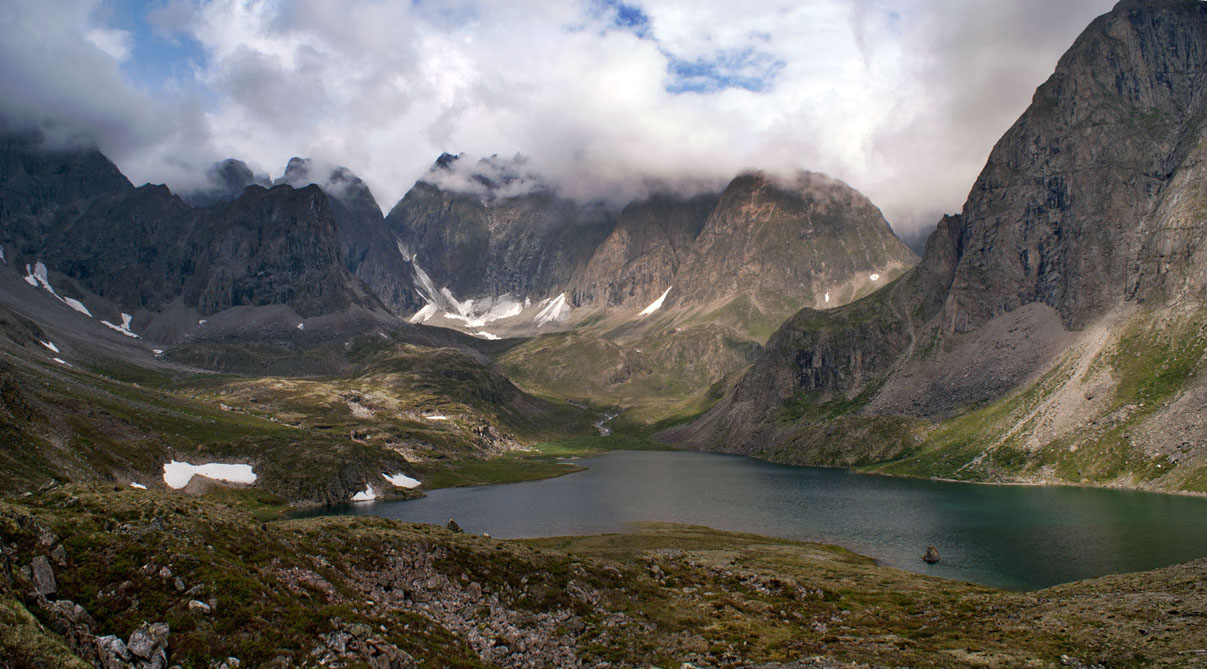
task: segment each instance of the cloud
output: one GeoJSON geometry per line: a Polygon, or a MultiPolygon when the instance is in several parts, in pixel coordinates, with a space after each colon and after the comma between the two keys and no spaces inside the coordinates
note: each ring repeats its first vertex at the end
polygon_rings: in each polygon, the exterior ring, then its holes
{"type": "Polygon", "coordinates": [[[130,56],[132,37],[128,32],[95,23],[98,3],[86,0],[46,3],[35,0],[13,0],[0,6],[0,24],[3,28],[0,49],[0,113],[11,125],[40,125],[54,134],[74,134],[87,137],[140,184],[139,176],[154,175],[151,180],[187,183],[198,178],[198,171],[214,161],[208,153],[209,138],[199,99],[160,91],[153,94],[135,87],[123,73],[120,64],[130,56]],[[188,152],[178,151],[183,146],[192,147],[188,152]]]}
{"type": "Polygon", "coordinates": [[[971,2],[964,0],[755,0],[743,3],[670,0],[582,0],[571,2],[458,0],[436,1],[214,0],[197,4],[173,0],[150,2],[134,27],[109,19],[98,2],[68,0],[49,9],[29,0],[17,0],[0,7],[0,82],[8,92],[0,109],[75,125],[97,141],[134,181],[165,181],[177,188],[220,157],[235,157],[278,175],[290,156],[307,155],[323,164],[348,166],[368,183],[384,209],[393,205],[442,152],[526,157],[524,174],[539,174],[572,198],[622,200],[647,193],[651,183],[713,189],[746,168],[786,173],[802,168],[827,173],[865,191],[903,235],[930,228],[942,212],[957,211],[994,142],[1006,130],[1079,32],[1114,0],[971,2]],[[158,87],[135,86],[130,75],[159,42],[196,45],[188,64],[165,69],[158,87]]]}

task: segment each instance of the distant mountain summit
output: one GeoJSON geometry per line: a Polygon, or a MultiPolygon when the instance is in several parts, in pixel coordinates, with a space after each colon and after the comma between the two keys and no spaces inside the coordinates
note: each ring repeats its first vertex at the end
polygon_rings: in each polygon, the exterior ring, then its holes
{"type": "Polygon", "coordinates": [[[136,318],[138,328],[149,328],[168,340],[202,327],[200,321],[229,308],[286,305],[301,319],[357,308],[381,311],[381,302],[347,269],[336,212],[324,191],[317,187],[243,185],[251,173],[238,160],[221,163],[214,170],[227,190],[212,192],[209,207],[195,208],[162,186],[133,187],[109,160],[94,149],[46,147],[35,134],[5,137],[0,158],[6,164],[0,188],[4,224],[0,234],[6,261],[16,266],[44,264],[49,284],[111,322],[122,322],[122,312],[136,318]]]}
{"type": "Polygon", "coordinates": [[[857,294],[887,283],[917,260],[893,232],[877,208],[867,198],[845,184],[817,173],[801,172],[788,181],[754,171],[737,177],[719,194],[686,199],[663,195],[630,205],[607,240],[593,256],[575,290],[575,304],[642,309],[665,293],[662,307],[707,304],[744,295],[751,297],[767,312],[785,316],[806,305],[822,308],[844,304],[857,294]]]}
{"type": "Polygon", "coordinates": [[[540,176],[526,171],[524,163],[491,158],[467,165],[464,158],[445,154],[388,215],[386,221],[416,268],[416,286],[427,305],[416,317],[419,321],[443,323],[473,331],[487,325],[516,333],[570,325],[599,314],[633,318],[657,303],[657,308],[716,306],[738,296],[750,297],[769,318],[782,318],[804,305],[836,306],[889,281],[916,261],[870,202],[848,186],[818,174],[802,173],[787,181],[756,172],[736,177],[723,192],[683,197],[667,192],[628,204],[617,217],[601,204],[579,204],[561,198],[540,176]]]}

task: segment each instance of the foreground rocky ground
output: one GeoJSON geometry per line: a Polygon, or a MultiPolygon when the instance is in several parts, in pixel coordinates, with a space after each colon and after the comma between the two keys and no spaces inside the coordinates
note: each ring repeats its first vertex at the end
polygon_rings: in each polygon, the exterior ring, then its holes
{"type": "Polygon", "coordinates": [[[0,667],[469,666],[805,666],[1063,666],[1194,665],[1207,661],[1207,559],[1143,574],[1122,575],[1026,593],[1007,592],[888,569],[839,548],[681,526],[648,525],[625,534],[509,542],[368,517],[281,520],[275,501],[253,492],[216,489],[201,498],[152,491],[70,486],[0,503],[4,574],[0,576],[0,667]]]}

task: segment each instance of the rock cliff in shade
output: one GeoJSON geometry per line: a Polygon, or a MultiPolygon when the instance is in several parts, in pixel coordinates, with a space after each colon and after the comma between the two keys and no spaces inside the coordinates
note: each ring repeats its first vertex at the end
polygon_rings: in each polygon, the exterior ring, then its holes
{"type": "Polygon", "coordinates": [[[191,192],[181,193],[181,198],[189,204],[198,207],[209,207],[217,204],[234,200],[249,186],[256,185],[267,188],[273,184],[266,174],[257,175],[242,161],[235,159],[226,159],[215,164],[208,169],[205,175],[206,181],[205,185],[191,192]]]}
{"type": "Polygon", "coordinates": [[[200,210],[190,206],[163,186],[133,187],[109,160],[94,149],[60,149],[43,146],[36,135],[8,135],[3,144],[4,177],[0,187],[0,207],[4,220],[0,241],[6,249],[6,260],[18,266],[44,261],[51,271],[67,279],[58,288],[71,296],[85,290],[99,297],[111,308],[131,313],[163,311],[178,300],[203,317],[233,306],[287,305],[303,317],[332,313],[357,305],[373,310],[381,307],[373,295],[346,269],[334,211],[322,189],[312,186],[306,188],[250,186],[233,200],[200,210]]]}
{"type": "Polygon", "coordinates": [[[666,288],[674,285],[681,265],[686,261],[693,245],[717,204],[718,196],[710,194],[682,198],[667,194],[657,194],[647,199],[630,203],[622,211],[615,227],[608,236],[595,250],[572,291],[572,302],[579,305],[594,305],[610,308],[618,307],[643,308],[656,300],[666,288]]]}
{"type": "Polygon", "coordinates": [[[388,228],[380,207],[366,184],[346,167],[317,168],[311,160],[295,157],[290,159],[282,177],[274,183],[301,188],[313,183],[327,194],[334,217],[347,269],[364,282],[377,297],[396,315],[410,315],[425,305],[416,289],[413,266],[398,252],[398,241],[388,228]]]}
{"type": "Polygon", "coordinates": [[[1131,465],[1110,470],[1109,477],[1130,476],[1158,454],[1119,445],[1122,432],[1186,390],[1197,387],[1197,357],[1169,372],[1178,356],[1194,349],[1197,314],[1204,304],[1203,235],[1207,214],[1203,186],[1207,107],[1207,4],[1193,0],[1125,1],[1090,25],[1060,61],[1053,76],[1037,90],[1032,104],[995,146],[960,215],[944,219],[930,239],[921,263],[887,290],[827,313],[805,309],[782,326],[749,371],[710,412],[693,424],[663,434],[670,441],[702,448],[718,448],[811,464],[862,464],[905,454],[916,470],[898,466],[901,473],[983,476],[988,472],[1024,478],[1108,476],[1104,460],[1122,449],[1131,465]],[[1158,346],[1174,347],[1157,370],[1145,371],[1127,362],[1158,346]],[[962,413],[933,432],[921,427],[916,418],[942,421],[962,413]],[[1142,306],[1137,321],[1128,304],[1142,306]]]}
{"type": "Polygon", "coordinates": [[[488,301],[505,296],[532,302],[563,292],[614,226],[614,218],[602,204],[580,204],[558,197],[554,191],[540,183],[518,188],[515,183],[499,176],[489,161],[471,174],[469,183],[458,189],[446,189],[439,186],[460,158],[446,155],[439,159],[428,177],[416,184],[386,216],[388,227],[401,243],[401,247],[429,277],[436,292],[448,291],[448,297],[427,296],[447,302],[471,300],[488,301]]]}

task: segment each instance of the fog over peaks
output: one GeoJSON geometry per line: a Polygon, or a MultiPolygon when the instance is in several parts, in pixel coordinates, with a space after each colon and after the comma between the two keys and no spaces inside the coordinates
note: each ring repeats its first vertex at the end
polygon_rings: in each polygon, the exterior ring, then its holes
{"type": "Polygon", "coordinates": [[[164,182],[181,193],[210,187],[209,169],[222,158],[243,159],[254,173],[274,173],[293,156],[306,156],[326,166],[345,166],[368,183],[377,201],[388,210],[417,179],[436,180],[448,188],[518,194],[542,187],[581,201],[621,201],[668,188],[690,193],[717,189],[737,173],[752,168],[787,175],[801,169],[827,173],[866,193],[904,237],[929,229],[943,212],[957,211],[994,142],[1019,115],[1062,53],[1093,17],[1110,9],[1113,0],[1021,0],[1006,3],[957,0],[753,0],[747,3],[595,0],[562,3],[380,0],[270,2],[255,0],[111,2],[99,0],[12,0],[0,8],[0,113],[11,121],[36,124],[91,138],[135,183],[164,182]],[[466,157],[435,177],[431,161],[445,152],[466,157]]]}

